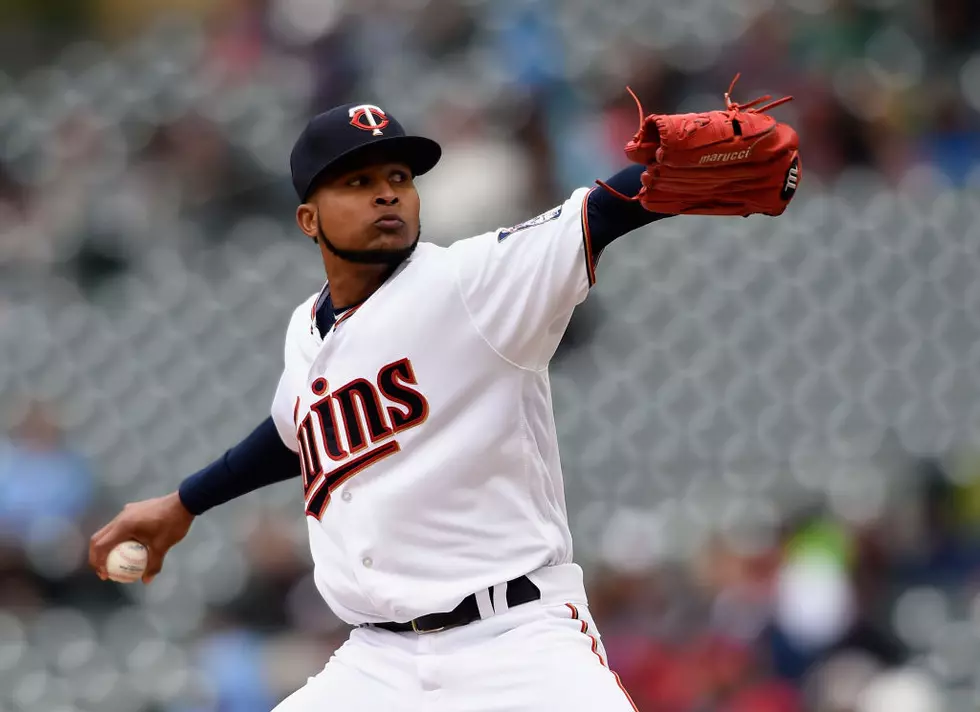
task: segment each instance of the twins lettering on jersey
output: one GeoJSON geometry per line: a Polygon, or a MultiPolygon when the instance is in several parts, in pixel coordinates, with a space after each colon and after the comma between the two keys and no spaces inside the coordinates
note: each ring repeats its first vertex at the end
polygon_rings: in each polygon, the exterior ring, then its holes
{"type": "Polygon", "coordinates": [[[375,383],[360,377],[331,391],[325,378],[316,378],[311,387],[312,393],[319,398],[310,405],[309,411],[297,425],[297,430],[307,515],[320,520],[329,502],[331,492],[348,479],[383,459],[398,452],[400,447],[394,435],[425,422],[429,412],[428,401],[417,387],[418,383],[409,358],[405,358],[380,368],[375,383]]]}

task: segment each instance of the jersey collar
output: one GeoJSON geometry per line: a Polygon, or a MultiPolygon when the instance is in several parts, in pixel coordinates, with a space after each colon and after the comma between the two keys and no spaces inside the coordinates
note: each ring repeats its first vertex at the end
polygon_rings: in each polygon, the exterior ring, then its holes
{"type": "MultiPolygon", "coordinates": [[[[311,315],[310,334],[319,334],[321,341],[334,325],[338,324],[353,315],[370,297],[339,311],[335,311],[329,291],[329,283],[327,280],[322,287],[311,309],[311,315]]],[[[387,284],[391,278],[415,257],[415,252],[389,272],[379,290],[387,284]]]]}
{"type": "Polygon", "coordinates": [[[325,282],[311,308],[311,317],[310,334],[318,334],[322,340],[333,325],[335,319],[333,306],[330,295],[329,288],[329,283],[325,282]]]}

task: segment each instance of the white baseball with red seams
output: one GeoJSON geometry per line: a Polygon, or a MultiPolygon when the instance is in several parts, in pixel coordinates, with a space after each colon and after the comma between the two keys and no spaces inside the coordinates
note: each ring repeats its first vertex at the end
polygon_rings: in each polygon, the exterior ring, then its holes
{"type": "Polygon", "coordinates": [[[284,368],[271,411],[283,443],[300,455],[307,521],[316,586],[335,615],[357,627],[320,674],[278,706],[275,712],[528,712],[540,710],[626,712],[635,709],[607,664],[600,638],[589,613],[581,569],[573,561],[547,367],[577,305],[585,299],[594,278],[595,257],[583,217],[588,189],[579,189],[560,207],[517,226],[461,240],[446,248],[424,243],[363,303],[343,313],[322,339],[312,321],[317,294],[296,309],[286,334],[284,368]],[[429,634],[391,632],[368,624],[407,621],[428,614],[450,611],[472,593],[476,598],[481,620],[429,634]],[[540,599],[509,607],[507,583],[525,575],[540,590],[540,599]]]}
{"type": "Polygon", "coordinates": [[[148,557],[148,551],[143,544],[131,540],[119,544],[111,550],[108,556],[106,565],[108,577],[112,580],[121,583],[133,583],[141,578],[146,568],[148,557]]]}

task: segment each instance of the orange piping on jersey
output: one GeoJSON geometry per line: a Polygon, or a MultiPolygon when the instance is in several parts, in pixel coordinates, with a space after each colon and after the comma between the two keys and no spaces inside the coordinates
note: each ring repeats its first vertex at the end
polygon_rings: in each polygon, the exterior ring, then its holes
{"type": "Polygon", "coordinates": [[[311,334],[317,334],[318,332],[316,317],[317,306],[324,291],[328,286],[328,282],[325,282],[313,302],[311,309],[311,334]]]}
{"type": "MultiPolygon", "coordinates": [[[[634,712],[640,712],[623,685],[617,673],[610,670],[614,677],[618,686],[626,697],[634,712]]],[[[593,635],[588,635],[592,642],[592,651],[603,666],[609,669],[605,662],[597,650],[597,640],[593,635]]],[[[564,603],[570,610],[572,615],[572,619],[576,620],[580,620],[577,608],[572,603],[564,603]]],[[[581,620],[582,625],[581,629],[582,633],[587,633],[588,624],[585,620],[581,620]]]]}
{"type": "Polygon", "coordinates": [[[592,241],[588,219],[588,205],[589,197],[596,188],[592,188],[583,201],[581,218],[582,222],[584,250],[587,270],[587,277],[590,287],[594,285],[596,280],[595,271],[595,266],[599,255],[593,255],[592,241]]]}
{"type": "Polygon", "coordinates": [[[579,614],[577,608],[570,603],[564,604],[572,611],[572,619],[577,620],[581,620],[582,626],[581,632],[586,635],[591,641],[591,648],[593,653],[599,660],[601,665],[606,666],[605,662],[602,658],[597,649],[598,643],[596,638],[590,634],[587,633],[587,622],[579,618],[579,614]]]}
{"type": "Polygon", "coordinates": [[[607,665],[598,652],[597,647],[598,643],[596,638],[590,634],[586,633],[587,637],[591,639],[591,648],[592,652],[596,655],[602,665],[605,666],[607,665]]]}
{"type": "Polygon", "coordinates": [[[639,710],[629,694],[623,685],[618,674],[613,671],[611,671],[615,678],[618,686],[626,697],[632,708],[634,712],[639,712],[639,710]]]}
{"type": "Polygon", "coordinates": [[[352,307],[345,312],[337,319],[333,325],[333,329],[336,330],[338,326],[346,320],[351,316],[359,309],[361,305],[357,305],[359,306],[352,307]]]}

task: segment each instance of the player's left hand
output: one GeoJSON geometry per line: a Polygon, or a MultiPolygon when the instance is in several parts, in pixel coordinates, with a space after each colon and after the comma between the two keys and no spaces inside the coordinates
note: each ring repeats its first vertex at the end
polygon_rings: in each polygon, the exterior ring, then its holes
{"type": "Polygon", "coordinates": [[[774,216],[781,214],[794,196],[801,177],[798,136],[793,128],[776,120],[764,112],[793,98],[786,97],[759,108],[755,106],[772,98],[766,95],[741,106],[729,98],[737,80],[737,74],[725,96],[726,109],[697,114],[645,115],[638,99],[641,127],[625,147],[626,157],[647,167],[642,177],[643,186],[638,195],[626,199],[637,200],[649,211],[666,214],[749,215],[758,213],[774,216]]]}

